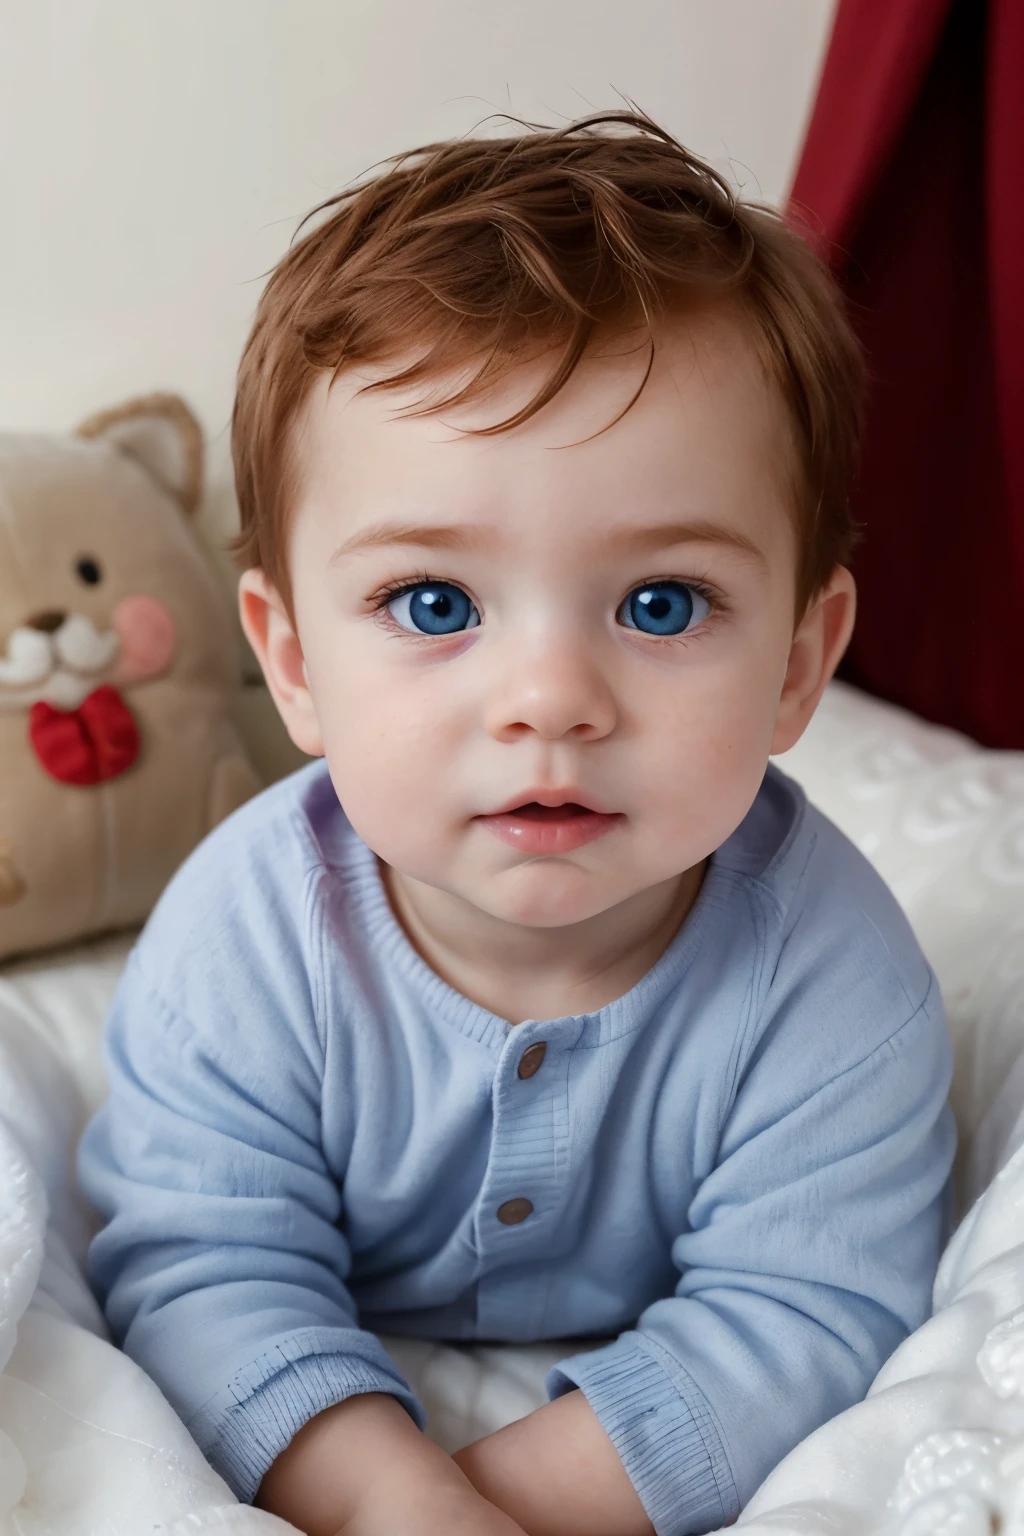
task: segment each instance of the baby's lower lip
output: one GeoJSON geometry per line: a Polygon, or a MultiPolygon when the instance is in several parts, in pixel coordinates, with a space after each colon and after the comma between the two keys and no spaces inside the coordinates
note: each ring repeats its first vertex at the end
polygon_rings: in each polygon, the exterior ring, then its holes
{"type": "Polygon", "coordinates": [[[530,854],[566,854],[602,836],[625,819],[621,813],[602,814],[572,803],[549,808],[532,802],[513,811],[474,818],[509,846],[530,854]]]}

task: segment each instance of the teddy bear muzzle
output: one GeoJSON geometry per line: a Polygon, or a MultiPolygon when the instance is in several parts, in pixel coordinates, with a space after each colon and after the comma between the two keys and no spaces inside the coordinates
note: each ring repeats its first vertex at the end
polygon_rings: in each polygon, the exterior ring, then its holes
{"type": "Polygon", "coordinates": [[[33,616],[14,630],[8,637],[5,656],[0,656],[0,709],[27,708],[42,699],[56,709],[76,709],[118,657],[120,640],[115,628],[99,630],[86,615],[47,610],[33,616]]]}
{"type": "Polygon", "coordinates": [[[176,636],[173,621],[165,606],[150,595],[140,594],[125,598],[116,606],[109,629],[100,629],[84,615],[56,609],[35,611],[8,638],[5,657],[0,657],[0,708],[25,708],[28,712],[28,737],[37,760],[49,776],[69,785],[91,786],[124,773],[137,759],[141,743],[136,720],[119,689],[163,672],[173,657],[176,636]]]}

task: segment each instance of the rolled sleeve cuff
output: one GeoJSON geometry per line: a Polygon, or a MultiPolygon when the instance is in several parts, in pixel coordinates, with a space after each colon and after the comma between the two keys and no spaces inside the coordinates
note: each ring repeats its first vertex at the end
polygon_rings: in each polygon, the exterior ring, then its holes
{"type": "Polygon", "coordinates": [[[304,1425],[322,1411],[350,1397],[371,1391],[396,1396],[422,1430],[426,1421],[423,1408],[381,1345],[371,1336],[352,1329],[353,1338],[359,1340],[358,1354],[340,1349],[337,1337],[322,1337],[318,1330],[307,1330],[275,1344],[274,1348],[235,1374],[229,1388],[196,1412],[186,1425],[210,1463],[241,1501],[251,1504],[268,1469],[304,1425]]]}
{"type": "Polygon", "coordinates": [[[707,1403],[682,1366],[653,1342],[634,1332],[625,1333],[609,1346],[562,1360],[549,1372],[546,1384],[549,1397],[557,1397],[578,1386],[608,1434],[658,1536],[686,1536],[715,1529],[734,1518],[739,1509],[734,1479],[707,1403]]]}

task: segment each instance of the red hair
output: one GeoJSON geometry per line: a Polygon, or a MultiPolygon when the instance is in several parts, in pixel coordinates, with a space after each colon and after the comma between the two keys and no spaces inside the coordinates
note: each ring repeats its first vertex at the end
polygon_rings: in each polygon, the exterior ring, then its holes
{"type": "Polygon", "coordinates": [[[241,531],[230,545],[241,567],[261,566],[293,615],[286,551],[288,518],[296,474],[292,458],[292,427],[316,379],[326,371],[416,356],[365,388],[382,389],[431,381],[469,364],[470,382],[422,409],[437,410],[484,392],[520,360],[551,351],[552,370],[528,403],[514,415],[479,431],[500,433],[531,417],[563,387],[601,327],[646,320],[653,360],[653,321],[666,311],[727,299],[750,327],[768,375],[780,389],[792,418],[801,550],[797,581],[800,612],[848,554],[856,533],[847,504],[860,427],[864,364],[833,279],[802,237],[770,208],[739,202],[725,180],[649,119],[633,112],[606,112],[556,130],[535,129],[517,137],[445,141],[399,155],[381,173],[323,203],[302,221],[319,220],[281,259],[264,290],[239,370],[232,439],[241,531]]]}

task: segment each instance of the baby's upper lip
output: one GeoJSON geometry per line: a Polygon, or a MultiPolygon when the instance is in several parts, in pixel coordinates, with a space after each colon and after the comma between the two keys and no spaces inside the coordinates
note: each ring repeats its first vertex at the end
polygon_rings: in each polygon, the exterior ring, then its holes
{"type": "Polygon", "coordinates": [[[543,806],[554,807],[571,803],[578,805],[588,810],[602,814],[614,814],[606,811],[587,797],[577,788],[572,785],[556,788],[533,787],[517,793],[511,797],[495,810],[483,814],[488,815],[499,815],[509,813],[526,804],[537,803],[543,806]]]}

